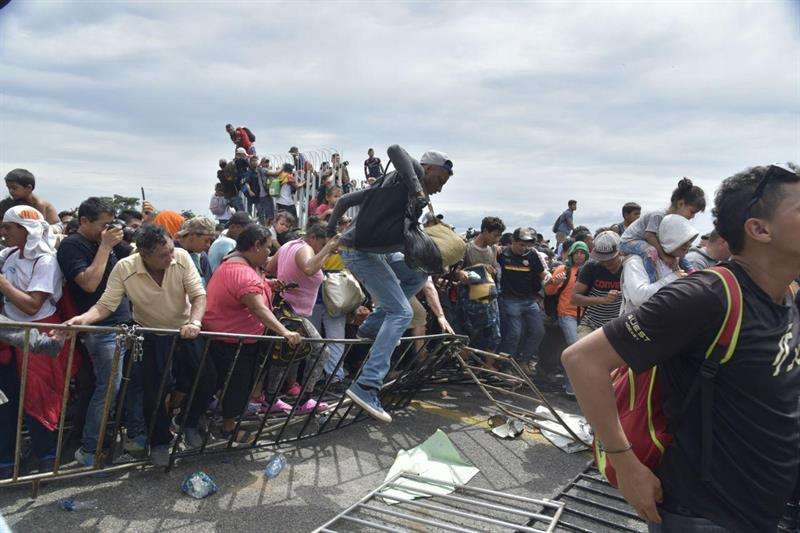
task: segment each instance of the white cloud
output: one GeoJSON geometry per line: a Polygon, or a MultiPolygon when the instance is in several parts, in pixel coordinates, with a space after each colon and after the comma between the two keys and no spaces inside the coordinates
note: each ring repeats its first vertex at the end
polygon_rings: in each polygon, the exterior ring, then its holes
{"type": "Polygon", "coordinates": [[[367,147],[382,148],[397,141],[416,154],[433,147],[450,153],[457,173],[436,203],[439,209],[476,224],[489,212],[545,228],[570,196],[582,202],[577,219],[601,223],[632,198],[649,208],[662,207],[679,176],[692,175],[710,194],[722,178],[748,165],[797,159],[800,144],[797,10],[787,3],[439,3],[320,3],[166,4],[108,4],[32,2],[11,2],[0,18],[0,114],[0,170],[23,166],[42,177],[41,192],[70,207],[89,194],[135,193],[144,185],[158,206],[205,211],[213,186],[217,158],[231,156],[232,148],[223,129],[225,122],[246,123],[257,133],[259,152],[283,156],[290,145],[338,149],[357,175],[367,147]]]}

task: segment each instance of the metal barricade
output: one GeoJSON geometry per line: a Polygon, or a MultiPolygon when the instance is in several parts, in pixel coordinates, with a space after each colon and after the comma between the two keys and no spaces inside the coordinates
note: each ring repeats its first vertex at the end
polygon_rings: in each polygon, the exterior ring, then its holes
{"type": "MultiPolygon", "coordinates": [[[[24,329],[24,344],[14,352],[19,361],[16,430],[14,437],[14,460],[12,477],[0,480],[0,487],[30,483],[35,497],[41,482],[142,467],[151,463],[147,458],[130,459],[120,452],[126,419],[123,415],[135,366],[157,355],[142,349],[147,335],[170,339],[169,350],[163,362],[154,408],[150,413],[147,435],[148,443],[152,437],[159,409],[167,409],[165,397],[170,392],[170,401],[179,396],[176,386],[172,385],[177,367],[184,363],[176,355],[176,348],[181,341],[178,330],[157,329],[134,326],[111,327],[73,326],[9,322],[0,324],[0,328],[24,329]],[[66,331],[66,361],[64,380],[56,438],[55,457],[52,470],[24,474],[21,467],[26,436],[31,437],[25,430],[25,401],[29,377],[28,368],[32,359],[47,356],[30,353],[30,341],[33,328],[42,331],[66,331]],[[122,366],[121,383],[118,390],[109,383],[103,405],[93,466],[80,466],[68,454],[67,430],[74,430],[67,414],[71,399],[70,381],[80,334],[109,333],[115,335],[115,346],[109,381],[113,380],[122,366]]],[[[344,394],[344,388],[333,384],[338,371],[346,364],[354,381],[358,378],[368,358],[371,341],[364,339],[305,339],[293,348],[281,337],[201,332],[202,354],[188,390],[182,390],[186,400],[180,406],[170,405],[169,417],[180,408],[179,420],[173,420],[171,449],[167,471],[173,466],[176,459],[215,453],[223,453],[282,445],[328,433],[367,418],[367,414],[344,394]],[[225,375],[217,377],[216,398],[221,405],[233,385],[231,380],[245,344],[260,343],[248,398],[254,398],[262,386],[266,389],[268,380],[275,392],[262,413],[248,413],[247,406],[236,417],[235,428],[227,439],[214,437],[222,426],[218,418],[204,406],[206,432],[201,446],[193,448],[184,443],[184,428],[201,380],[208,366],[217,364],[215,344],[224,340],[235,343],[236,351],[225,375]],[[298,381],[302,391],[289,412],[271,412],[292,373],[298,371],[298,367],[306,366],[298,381]],[[322,375],[321,368],[329,356],[329,346],[337,344],[342,348],[342,354],[331,371],[322,375]],[[298,406],[303,395],[313,395],[319,403],[307,412],[301,412],[298,406]],[[247,444],[240,444],[237,437],[244,428],[255,435],[247,444]]],[[[464,338],[450,334],[403,338],[393,354],[389,372],[379,396],[387,412],[405,408],[441,365],[463,347],[464,338]]]]}

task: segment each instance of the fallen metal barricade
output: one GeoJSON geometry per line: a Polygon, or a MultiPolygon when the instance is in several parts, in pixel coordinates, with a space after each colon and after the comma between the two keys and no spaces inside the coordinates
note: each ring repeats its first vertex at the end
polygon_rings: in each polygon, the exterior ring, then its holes
{"type": "MultiPolygon", "coordinates": [[[[0,479],[0,487],[30,483],[35,497],[41,482],[123,470],[149,465],[148,459],[131,459],[121,463],[122,431],[125,425],[123,414],[134,365],[151,355],[142,351],[143,335],[171,336],[171,346],[163,368],[172,370],[179,331],[173,330],[133,327],[114,327],[72,326],[10,322],[1,324],[2,328],[24,328],[25,344],[18,354],[21,358],[13,472],[9,479],[0,479]],[[68,330],[68,351],[56,443],[55,460],[51,471],[23,474],[21,467],[25,440],[24,421],[29,362],[32,356],[29,350],[31,329],[47,330],[68,330]],[[122,381],[118,392],[108,386],[104,403],[97,448],[92,466],[78,466],[67,451],[66,429],[72,431],[66,412],[71,400],[70,379],[79,333],[112,333],[116,335],[116,343],[109,380],[113,378],[122,364],[122,381]]],[[[351,361],[349,355],[358,349],[362,360],[349,369],[354,382],[363,368],[371,341],[364,339],[306,339],[293,349],[280,337],[201,332],[203,347],[202,356],[176,427],[167,470],[172,467],[176,459],[206,454],[256,449],[290,443],[328,433],[367,418],[367,414],[344,395],[343,388],[334,393],[333,379],[338,370],[351,361]],[[312,390],[319,403],[307,413],[298,412],[299,401],[295,401],[289,413],[270,413],[278,398],[285,395],[276,392],[262,414],[247,414],[247,408],[236,418],[236,426],[227,440],[212,437],[218,421],[208,412],[208,430],[200,448],[187,448],[183,443],[183,430],[205,366],[214,363],[209,351],[212,341],[224,339],[236,339],[237,348],[231,364],[216,397],[220,404],[224,401],[243,345],[246,341],[262,342],[249,399],[253,397],[270,376],[278,376],[277,392],[285,389],[292,365],[304,364],[314,369],[323,364],[330,345],[340,344],[344,352],[325,381],[310,383],[318,374],[312,371],[305,373],[306,380],[298,379],[302,394],[312,390]],[[256,432],[251,444],[236,443],[239,430],[246,428],[256,432]],[[290,356],[288,361],[279,361],[272,355],[277,347],[290,356]],[[305,350],[311,344],[319,349],[305,350]]],[[[429,335],[403,338],[394,353],[390,370],[380,394],[385,410],[391,411],[407,407],[416,393],[428,382],[433,372],[463,346],[464,337],[449,335],[429,335]]],[[[149,418],[148,441],[153,434],[157,408],[165,409],[165,395],[170,389],[172,372],[166,371],[161,374],[156,405],[149,418]]]]}
{"type": "Polygon", "coordinates": [[[462,350],[453,353],[464,370],[494,405],[505,414],[518,419],[534,427],[551,432],[591,447],[591,442],[587,442],[576,434],[549,402],[520,366],[515,359],[507,355],[488,352],[464,346],[462,350]],[[503,366],[504,370],[492,370],[485,367],[481,358],[490,359],[503,366]],[[535,410],[542,405],[546,410],[535,410]]]}
{"type": "Polygon", "coordinates": [[[565,503],[550,500],[529,498],[513,494],[448,483],[407,473],[399,473],[369,493],[356,503],[315,531],[321,533],[333,533],[351,531],[385,531],[389,532],[428,531],[452,531],[466,533],[474,533],[486,531],[517,531],[542,533],[556,531],[565,503]],[[425,500],[394,500],[380,494],[387,489],[400,490],[425,500]],[[413,488],[403,484],[404,481],[413,483],[413,488]],[[441,494],[442,489],[447,490],[450,494],[441,494]]]}
{"type": "MultiPolygon", "coordinates": [[[[636,533],[647,531],[647,524],[630,506],[615,488],[610,485],[590,462],[585,469],[564,487],[553,499],[564,504],[560,515],[558,530],[571,531],[582,533],[613,532],[623,531],[636,533]]],[[[528,522],[528,527],[535,527],[541,522],[537,516],[528,522]]],[[[543,506],[540,513],[547,516],[553,511],[543,506]]]]}

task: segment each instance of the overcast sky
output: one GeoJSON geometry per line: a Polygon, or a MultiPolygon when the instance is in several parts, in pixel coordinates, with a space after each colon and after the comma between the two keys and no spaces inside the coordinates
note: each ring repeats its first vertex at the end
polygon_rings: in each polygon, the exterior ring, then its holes
{"type": "MultiPolygon", "coordinates": [[[[800,160],[800,10],[797,2],[534,3],[470,2],[411,3],[393,2],[188,3],[150,2],[42,2],[13,0],[0,14],[0,172],[26,167],[39,178],[38,190],[60,208],[71,208],[90,195],[138,195],[140,185],[158,208],[190,209],[207,215],[218,157],[231,157],[234,148],[223,128],[227,122],[247,125],[256,133],[258,153],[283,154],[294,144],[305,150],[338,149],[359,176],[369,146],[385,159],[385,147],[396,142],[418,157],[426,148],[446,151],[454,162],[455,175],[433,205],[457,226],[479,225],[482,216],[499,215],[510,227],[525,224],[547,231],[570,197],[580,201],[575,221],[593,228],[617,221],[621,204],[632,199],[650,209],[663,208],[680,176],[691,176],[711,197],[720,180],[750,165],[800,160]]],[[[699,230],[709,229],[709,216],[697,218],[699,230]]]]}

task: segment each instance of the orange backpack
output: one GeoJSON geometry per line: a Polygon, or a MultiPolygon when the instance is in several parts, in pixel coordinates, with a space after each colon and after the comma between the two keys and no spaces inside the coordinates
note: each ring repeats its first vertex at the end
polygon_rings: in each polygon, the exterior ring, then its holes
{"type": "MultiPolygon", "coordinates": [[[[713,267],[707,270],[715,274],[722,280],[727,302],[725,316],[719,331],[707,351],[699,372],[683,401],[679,416],[669,425],[663,411],[661,386],[657,378],[658,366],[638,375],[626,366],[616,369],[611,375],[621,424],[635,454],[641,462],[652,470],[657,468],[667,447],[671,444],[682,414],[686,412],[694,396],[701,390],[702,428],[702,475],[704,480],[710,480],[712,429],[712,411],[715,376],[721,365],[729,361],[736,347],[741,326],[743,311],[743,301],[741,288],[734,274],[726,267],[713,267]]],[[[606,456],[601,444],[595,439],[593,446],[595,459],[598,469],[613,486],[617,486],[616,472],[606,456]]]]}

